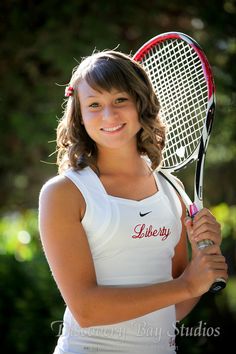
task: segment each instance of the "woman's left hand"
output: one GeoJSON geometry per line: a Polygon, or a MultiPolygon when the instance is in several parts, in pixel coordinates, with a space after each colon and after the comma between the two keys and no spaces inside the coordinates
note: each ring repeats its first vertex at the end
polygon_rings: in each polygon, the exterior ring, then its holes
{"type": "Polygon", "coordinates": [[[221,226],[220,224],[208,209],[204,208],[194,216],[193,220],[190,218],[186,218],[185,223],[190,241],[192,245],[193,251],[197,247],[197,243],[202,240],[207,239],[213,241],[214,244],[220,246],[222,240],[221,235],[221,226]]]}

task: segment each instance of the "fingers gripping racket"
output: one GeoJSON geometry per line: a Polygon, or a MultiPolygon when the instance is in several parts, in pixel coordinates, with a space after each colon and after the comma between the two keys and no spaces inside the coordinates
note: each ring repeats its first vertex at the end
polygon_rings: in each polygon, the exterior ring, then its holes
{"type": "MultiPolygon", "coordinates": [[[[169,32],[157,36],[153,38],[146,43],[138,50],[134,56],[135,60],[141,63],[148,74],[160,102],[161,109],[160,114],[163,121],[167,124],[168,128],[167,139],[165,148],[163,152],[163,163],[160,173],[168,180],[181,196],[191,217],[193,217],[199,210],[203,208],[203,174],[205,157],[214,117],[215,105],[215,89],[212,71],[206,57],[198,43],[190,37],[182,33],[176,32],[169,32]],[[190,199],[183,189],[173,176],[172,173],[177,171],[185,167],[193,161],[196,161],[195,177],[194,182],[194,204],[190,199]]],[[[216,279],[209,291],[216,292],[224,288],[226,284],[225,279],[216,279]]],[[[202,249],[214,243],[208,239],[198,242],[198,247],[202,249]]]]}

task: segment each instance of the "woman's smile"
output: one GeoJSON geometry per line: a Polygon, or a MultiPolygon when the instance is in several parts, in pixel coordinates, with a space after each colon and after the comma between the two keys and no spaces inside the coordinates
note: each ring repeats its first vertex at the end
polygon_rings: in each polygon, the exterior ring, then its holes
{"type": "Polygon", "coordinates": [[[109,134],[114,134],[119,132],[125,127],[126,123],[124,123],[111,127],[105,127],[101,128],[102,131],[109,134]]]}

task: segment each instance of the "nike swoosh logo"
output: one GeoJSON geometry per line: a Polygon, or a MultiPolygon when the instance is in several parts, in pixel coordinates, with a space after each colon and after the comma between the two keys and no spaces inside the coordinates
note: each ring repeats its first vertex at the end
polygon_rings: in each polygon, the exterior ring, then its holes
{"type": "Polygon", "coordinates": [[[141,213],[140,211],[139,215],[142,217],[143,217],[147,215],[153,211],[150,211],[146,213],[141,213]]]}

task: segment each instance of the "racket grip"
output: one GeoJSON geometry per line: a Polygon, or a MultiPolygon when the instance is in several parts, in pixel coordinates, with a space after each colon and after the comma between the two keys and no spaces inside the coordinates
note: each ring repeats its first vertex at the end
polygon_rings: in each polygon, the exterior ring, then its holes
{"type": "MultiPolygon", "coordinates": [[[[209,290],[209,292],[216,293],[221,290],[225,288],[226,284],[226,283],[225,279],[221,278],[217,278],[213,284],[211,286],[209,290]]],[[[199,249],[203,249],[209,246],[214,244],[212,240],[206,239],[198,242],[197,245],[199,249]]],[[[195,203],[194,202],[191,206],[190,204],[189,213],[192,218],[197,214],[198,210],[199,211],[195,203]]]]}
{"type": "MultiPolygon", "coordinates": [[[[209,290],[210,292],[215,293],[216,293],[221,290],[225,288],[226,284],[226,281],[222,278],[217,278],[213,284],[211,286],[209,290]]],[[[213,245],[213,241],[209,240],[210,239],[206,239],[198,242],[198,244],[197,244],[199,249],[203,249],[211,245],[213,245]]]]}

